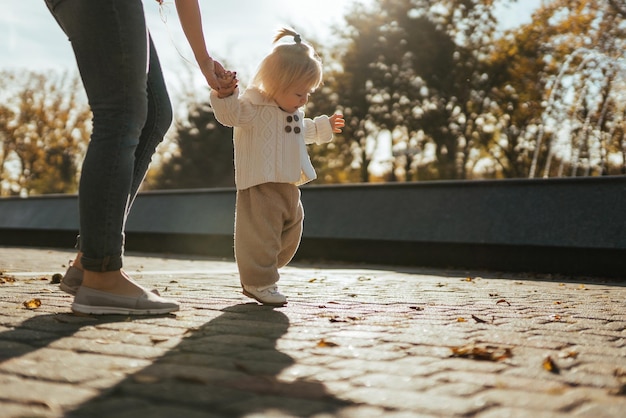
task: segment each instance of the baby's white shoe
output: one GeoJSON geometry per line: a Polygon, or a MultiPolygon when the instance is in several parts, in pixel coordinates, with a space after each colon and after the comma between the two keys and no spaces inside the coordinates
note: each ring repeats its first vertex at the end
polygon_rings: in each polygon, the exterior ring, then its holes
{"type": "Polygon", "coordinates": [[[284,306],[287,302],[286,297],[278,291],[278,288],[276,284],[271,285],[262,287],[256,287],[248,285],[243,285],[243,294],[256,300],[261,303],[265,305],[276,306],[284,306]]]}

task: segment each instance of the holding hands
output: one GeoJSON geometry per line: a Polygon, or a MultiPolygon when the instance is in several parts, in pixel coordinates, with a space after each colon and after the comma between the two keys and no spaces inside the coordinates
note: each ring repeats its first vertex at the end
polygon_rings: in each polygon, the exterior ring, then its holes
{"type": "Polygon", "coordinates": [[[219,92],[219,98],[229,97],[237,86],[236,72],[225,70],[221,63],[209,57],[197,63],[198,64],[209,86],[213,89],[219,92]]]}
{"type": "Polygon", "coordinates": [[[238,87],[238,80],[236,76],[236,72],[226,71],[221,75],[218,75],[219,88],[216,89],[219,98],[225,98],[231,96],[236,88],[238,87]]]}

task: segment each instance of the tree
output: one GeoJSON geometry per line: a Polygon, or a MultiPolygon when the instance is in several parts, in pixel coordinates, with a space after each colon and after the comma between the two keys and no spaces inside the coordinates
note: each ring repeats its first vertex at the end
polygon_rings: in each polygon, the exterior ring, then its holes
{"type": "Polygon", "coordinates": [[[76,192],[79,167],[82,161],[91,130],[91,113],[87,105],[78,77],[67,73],[60,74],[25,71],[2,71],[0,75],[4,105],[0,109],[0,137],[2,141],[0,176],[2,195],[26,195],[50,193],[67,193],[76,192]]]}
{"type": "Polygon", "coordinates": [[[494,68],[500,68],[498,83],[503,94],[499,100],[506,102],[510,122],[507,127],[505,146],[500,146],[501,154],[506,157],[499,162],[507,176],[535,176],[594,175],[616,173],[620,170],[612,161],[621,160],[623,169],[624,158],[614,158],[623,154],[624,95],[625,91],[624,66],[622,56],[625,44],[624,17],[614,6],[621,1],[589,0],[553,0],[544,3],[534,15],[531,23],[509,33],[499,44],[493,59],[494,68]]]}
{"type": "Polygon", "coordinates": [[[234,171],[232,129],[223,126],[216,121],[211,108],[207,103],[190,102],[188,115],[176,120],[174,137],[172,143],[174,148],[170,157],[165,159],[148,186],[151,189],[178,189],[197,188],[234,187],[234,171]]]}
{"type": "Polygon", "coordinates": [[[358,164],[361,170],[360,181],[370,181],[370,167],[374,142],[383,134],[393,138],[394,159],[386,179],[461,179],[471,175],[475,161],[472,152],[480,142],[491,141],[496,133],[493,127],[493,109],[497,104],[490,98],[491,80],[486,61],[492,50],[496,33],[496,21],[492,13],[494,0],[378,0],[370,11],[357,4],[346,17],[346,28],[342,35],[349,40],[341,61],[341,68],[333,76],[347,122],[343,137],[352,144],[341,148],[353,153],[353,166],[358,164]]]}

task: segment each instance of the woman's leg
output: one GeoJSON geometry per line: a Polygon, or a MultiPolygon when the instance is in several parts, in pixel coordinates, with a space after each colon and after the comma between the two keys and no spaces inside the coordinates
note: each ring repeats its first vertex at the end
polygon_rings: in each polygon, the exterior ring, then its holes
{"type": "MultiPolygon", "coordinates": [[[[150,37],[149,64],[147,87],[148,111],[146,121],[143,127],[135,154],[135,159],[129,203],[126,210],[125,219],[129,215],[135,198],[148,170],[149,165],[158,145],[163,141],[165,135],[171,124],[173,117],[170,99],[167,90],[158,56],[151,38],[150,37]]],[[[72,287],[64,290],[74,294],[77,289],[77,283],[82,283],[82,267],[81,260],[83,253],[79,251],[66,275],[71,275],[71,283],[65,283],[66,287],[68,284],[72,287]]],[[[80,248],[78,242],[76,248],[80,248]]]]}
{"type": "Polygon", "coordinates": [[[147,80],[147,87],[148,109],[147,117],[140,136],[139,143],[135,152],[135,160],[133,174],[133,179],[130,192],[130,200],[127,215],[131,208],[140,187],[146,175],[153,156],[158,145],[163,141],[164,137],[172,122],[173,118],[171,103],[167,90],[157,52],[153,43],[152,38],[149,38],[149,68],[147,80]]]}
{"type": "Polygon", "coordinates": [[[136,151],[148,116],[148,75],[149,39],[141,0],[45,0],[49,8],[70,40],[93,115],[93,132],[83,164],[79,187],[80,241],[81,263],[84,270],[83,285],[78,292],[72,307],[86,313],[117,313],[116,306],[138,306],[136,298],[142,298],[141,308],[131,313],[146,313],[178,310],[177,304],[151,296],[121,270],[124,241],[124,225],[131,198],[136,151]]]}
{"type": "Polygon", "coordinates": [[[147,87],[148,37],[141,0],[111,0],[92,2],[77,0],[48,1],[52,11],[71,42],[93,115],[93,132],[82,167],[79,189],[80,227],[80,249],[83,253],[82,262],[83,268],[94,271],[114,271],[121,269],[124,237],[123,227],[130,194],[135,159],[134,155],[147,115],[147,87]]]}

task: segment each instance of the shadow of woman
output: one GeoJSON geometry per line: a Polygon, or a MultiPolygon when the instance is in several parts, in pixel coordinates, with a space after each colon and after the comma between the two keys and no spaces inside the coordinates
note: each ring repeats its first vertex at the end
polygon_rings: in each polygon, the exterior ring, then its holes
{"type": "Polygon", "coordinates": [[[146,368],[130,376],[100,396],[67,413],[66,417],[186,417],[238,417],[256,413],[261,414],[271,412],[304,417],[322,413],[332,413],[351,404],[329,394],[322,383],[302,380],[285,381],[278,378],[281,371],[294,364],[294,359],[276,349],[277,340],[287,332],[290,320],[284,314],[269,307],[262,307],[256,304],[241,304],[225,308],[219,316],[196,329],[190,330],[180,344],[146,368]]]}
{"type": "Polygon", "coordinates": [[[18,316],[12,317],[2,321],[2,325],[11,329],[0,333],[0,364],[13,358],[21,357],[51,344],[66,337],[71,337],[84,327],[101,324],[120,322],[125,322],[128,318],[121,316],[104,316],[100,317],[78,316],[71,313],[52,313],[48,314],[35,314],[31,317],[24,320],[18,316]]]}

